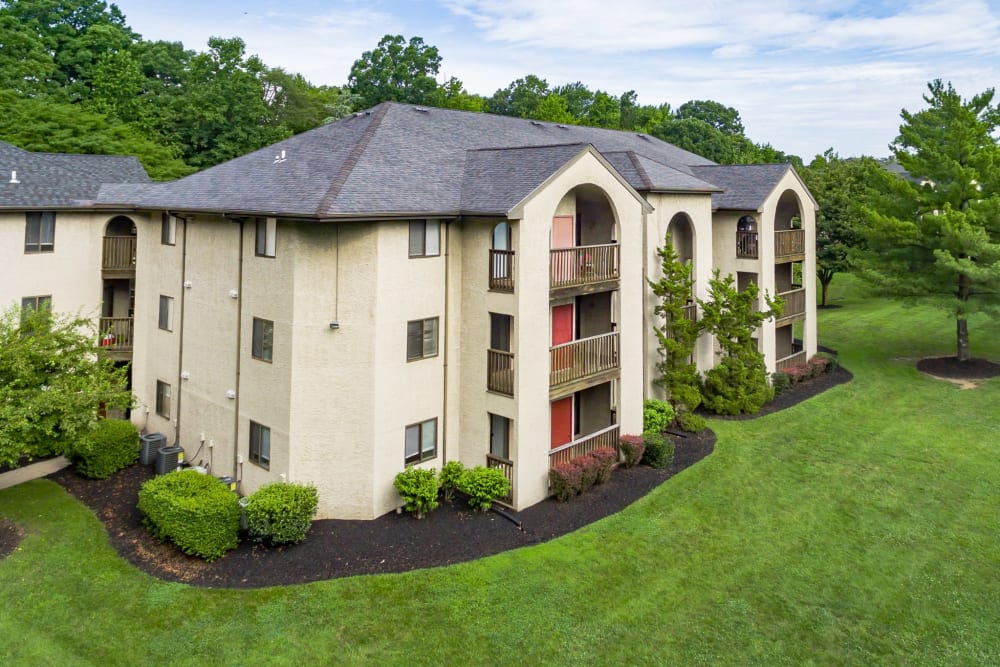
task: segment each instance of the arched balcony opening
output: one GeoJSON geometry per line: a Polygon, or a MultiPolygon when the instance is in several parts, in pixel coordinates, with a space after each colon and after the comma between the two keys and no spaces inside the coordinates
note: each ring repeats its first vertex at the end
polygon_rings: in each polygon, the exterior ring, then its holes
{"type": "Polygon", "coordinates": [[[600,188],[590,185],[581,185],[570,191],[563,199],[553,220],[550,241],[550,287],[554,289],[579,287],[619,280],[619,252],[616,217],[609,198],[600,188]]]}
{"type": "Polygon", "coordinates": [[[134,275],[135,263],[137,230],[134,221],[126,216],[116,216],[107,223],[103,239],[102,260],[102,269],[106,272],[129,272],[134,275]]]}
{"type": "MultiPolygon", "coordinates": [[[[688,265],[689,272],[694,271],[694,227],[690,218],[686,213],[680,212],[673,216],[668,225],[667,232],[676,253],[681,262],[688,265]]],[[[697,315],[693,292],[685,305],[685,317],[692,320],[696,319],[697,315]]]]}
{"type": "Polygon", "coordinates": [[[134,287],[136,263],[136,250],[137,230],[135,222],[130,217],[118,215],[110,219],[105,227],[102,249],[102,271],[103,285],[100,324],[101,344],[118,360],[128,359],[131,353],[133,337],[134,287]]]}
{"type": "Polygon", "coordinates": [[[491,233],[489,289],[493,291],[508,292],[514,292],[514,254],[511,229],[509,222],[505,220],[495,225],[491,233]]]}
{"type": "Polygon", "coordinates": [[[805,235],[802,226],[802,209],[798,195],[793,190],[786,190],[780,197],[776,208],[774,225],[775,233],[775,263],[803,261],[805,252],[805,235]]]}

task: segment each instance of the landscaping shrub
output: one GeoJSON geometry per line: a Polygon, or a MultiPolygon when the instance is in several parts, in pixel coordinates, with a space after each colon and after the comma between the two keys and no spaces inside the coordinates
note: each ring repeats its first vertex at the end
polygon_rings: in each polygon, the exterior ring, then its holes
{"type": "Polygon", "coordinates": [[[614,448],[608,447],[602,447],[596,449],[590,454],[599,464],[595,481],[596,484],[603,484],[609,480],[614,469],[615,465],[618,461],[618,453],[614,448]]]}
{"type": "Polygon", "coordinates": [[[249,497],[245,509],[249,534],[256,541],[269,543],[274,545],[299,543],[304,540],[310,527],[318,505],[318,492],[314,486],[287,482],[275,482],[261,487],[249,497]]]}
{"type": "Polygon", "coordinates": [[[814,358],[821,358],[826,359],[827,363],[825,370],[826,373],[833,373],[839,366],[839,360],[837,356],[822,352],[820,352],[814,358]]]}
{"type": "Polygon", "coordinates": [[[451,502],[455,489],[459,487],[462,477],[466,471],[465,466],[459,461],[455,460],[445,464],[440,471],[438,478],[440,487],[443,492],[445,501],[451,502]]]}
{"type": "Polygon", "coordinates": [[[575,461],[555,464],[549,471],[550,486],[557,500],[561,502],[569,499],[581,492],[582,476],[582,469],[578,466],[575,461]]]}
{"type": "Polygon", "coordinates": [[[750,414],[755,413],[774,396],[774,390],[769,384],[762,357],[758,352],[747,353],[748,358],[734,357],[724,357],[720,363],[706,373],[703,387],[705,392],[704,405],[715,413],[734,415],[745,413],[750,414]]]}
{"type": "Polygon", "coordinates": [[[438,483],[436,473],[432,470],[414,467],[409,467],[395,476],[394,486],[404,502],[406,510],[415,514],[418,519],[423,518],[424,514],[438,507],[438,483]]]}
{"type": "Polygon", "coordinates": [[[828,360],[822,357],[814,356],[806,363],[810,371],[810,377],[814,378],[826,372],[826,367],[828,363],[828,360]]]}
{"type": "Polygon", "coordinates": [[[596,482],[601,465],[599,461],[590,454],[584,454],[574,458],[573,460],[581,470],[581,474],[580,493],[588,492],[596,482]]]}
{"type": "Polygon", "coordinates": [[[486,511],[491,507],[493,500],[507,496],[509,492],[509,483],[501,469],[477,466],[464,472],[460,479],[458,488],[469,497],[469,503],[472,508],[481,511],[486,511]]]}
{"type": "Polygon", "coordinates": [[[778,395],[789,389],[792,385],[792,379],[788,373],[782,371],[778,371],[772,374],[772,386],[776,395],[778,395]]]}
{"type": "Polygon", "coordinates": [[[657,432],[648,431],[643,434],[645,448],[645,452],[641,463],[654,468],[664,468],[670,465],[673,459],[674,451],[674,444],[672,440],[657,432]]]}
{"type": "Polygon", "coordinates": [[[637,435],[624,435],[619,438],[620,447],[624,460],[624,466],[627,468],[635,467],[642,459],[645,451],[644,437],[637,435]]]}
{"type": "Polygon", "coordinates": [[[200,556],[211,563],[238,545],[238,533],[240,522],[240,509],[237,496],[215,478],[192,470],[180,470],[156,477],[144,483],[140,490],[138,507],[144,516],[144,524],[157,539],[170,539],[186,554],[200,556]]]}
{"type": "Polygon", "coordinates": [[[104,419],[98,421],[91,432],[80,439],[72,448],[69,455],[79,472],[87,477],[95,479],[104,479],[121,469],[134,463],[138,459],[139,445],[138,431],[130,421],[115,419],[104,419]]]}
{"type": "Polygon", "coordinates": [[[787,374],[792,384],[797,384],[804,381],[810,377],[811,377],[811,369],[806,365],[798,365],[792,367],[786,368],[784,372],[787,374]]]}
{"type": "Polygon", "coordinates": [[[648,399],[644,401],[644,410],[643,414],[644,422],[644,431],[654,431],[658,433],[663,433],[673,423],[675,415],[673,407],[668,403],[654,399],[648,399]]]}
{"type": "Polygon", "coordinates": [[[689,412],[683,412],[678,415],[678,424],[683,431],[693,433],[699,432],[707,428],[707,420],[700,415],[689,412]]]}

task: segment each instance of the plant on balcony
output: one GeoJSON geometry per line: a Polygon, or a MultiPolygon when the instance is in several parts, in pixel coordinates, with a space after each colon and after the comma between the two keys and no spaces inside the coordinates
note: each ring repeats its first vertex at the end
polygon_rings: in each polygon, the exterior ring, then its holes
{"type": "Polygon", "coordinates": [[[607,482],[610,478],[619,457],[617,451],[611,447],[599,447],[589,454],[599,463],[595,484],[602,484],[607,482]]]}
{"type": "Polygon", "coordinates": [[[464,472],[459,479],[458,489],[468,496],[468,501],[473,510],[484,511],[490,509],[494,500],[507,496],[510,490],[507,478],[500,469],[477,466],[464,472]]]}
{"type": "Polygon", "coordinates": [[[737,289],[732,274],[722,278],[717,268],[709,284],[709,301],[698,301],[702,308],[705,331],[715,337],[724,354],[721,362],[707,372],[702,387],[704,406],[719,414],[755,413],[774,396],[773,390],[769,383],[763,355],[758,351],[756,342],[753,338],[754,332],[767,320],[781,315],[782,299],[764,295],[765,307],[757,310],[759,290],[752,281],[743,291],[737,289]]]}
{"type": "Polygon", "coordinates": [[[693,411],[701,404],[700,377],[696,367],[690,360],[694,352],[696,341],[704,329],[702,321],[688,317],[694,283],[690,263],[682,262],[674,249],[668,233],[664,245],[656,251],[660,258],[661,278],[656,281],[648,280],[649,287],[658,300],[654,310],[658,324],[653,326],[659,345],[660,360],[656,366],[658,376],[654,381],[666,390],[670,401],[677,413],[693,411]]]}
{"type": "Polygon", "coordinates": [[[666,468],[672,463],[674,452],[674,444],[671,439],[658,432],[647,431],[643,435],[645,448],[645,452],[642,459],[642,463],[653,468],[666,468]]]}
{"type": "Polygon", "coordinates": [[[574,459],[567,462],[555,464],[549,471],[550,488],[558,501],[563,502],[575,496],[581,492],[582,477],[583,471],[574,459]]]}
{"type": "Polygon", "coordinates": [[[645,441],[643,437],[638,435],[622,435],[619,440],[620,447],[624,461],[623,463],[626,468],[630,468],[636,466],[641,461],[645,451],[645,441]]]}
{"type": "Polygon", "coordinates": [[[643,426],[643,430],[661,433],[665,432],[673,423],[675,418],[675,411],[669,403],[654,399],[647,399],[644,401],[643,426]]]}
{"type": "Polygon", "coordinates": [[[444,464],[438,476],[440,489],[442,490],[445,502],[452,502],[455,489],[459,487],[462,477],[466,471],[465,467],[461,461],[455,460],[444,464]]]}
{"type": "Polygon", "coordinates": [[[415,515],[417,519],[422,519],[425,514],[438,506],[438,483],[436,473],[432,470],[414,467],[409,467],[397,474],[394,480],[394,486],[404,502],[404,508],[415,515]]]}

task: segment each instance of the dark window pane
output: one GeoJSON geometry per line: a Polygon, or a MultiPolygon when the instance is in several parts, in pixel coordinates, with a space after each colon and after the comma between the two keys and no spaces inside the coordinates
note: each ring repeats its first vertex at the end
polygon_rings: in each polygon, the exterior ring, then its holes
{"type": "Polygon", "coordinates": [[[407,322],[407,359],[409,360],[422,358],[423,342],[423,320],[407,322]]]}
{"type": "Polygon", "coordinates": [[[419,221],[411,221],[409,224],[409,256],[423,256],[425,247],[425,232],[426,228],[425,221],[421,220],[419,221]]]}

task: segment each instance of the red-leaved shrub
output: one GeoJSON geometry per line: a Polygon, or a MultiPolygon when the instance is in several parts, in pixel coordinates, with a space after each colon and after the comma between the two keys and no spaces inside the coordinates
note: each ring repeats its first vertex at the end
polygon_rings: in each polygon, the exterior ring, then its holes
{"type": "Polygon", "coordinates": [[[566,501],[581,492],[582,470],[573,460],[568,462],[555,464],[549,471],[550,486],[557,500],[562,501],[566,501]]]}
{"type": "Polygon", "coordinates": [[[602,447],[594,450],[591,455],[599,464],[597,475],[595,482],[597,484],[603,484],[609,480],[616,464],[618,460],[618,454],[614,448],[608,447],[602,447]]]}
{"type": "Polygon", "coordinates": [[[645,451],[645,444],[643,436],[639,435],[622,435],[619,440],[622,453],[624,460],[624,466],[627,468],[633,467],[641,461],[645,451]]]}
{"type": "Polygon", "coordinates": [[[584,454],[574,458],[573,461],[581,468],[582,474],[580,492],[582,493],[588,491],[596,482],[601,465],[599,461],[590,454],[584,454]]]}

